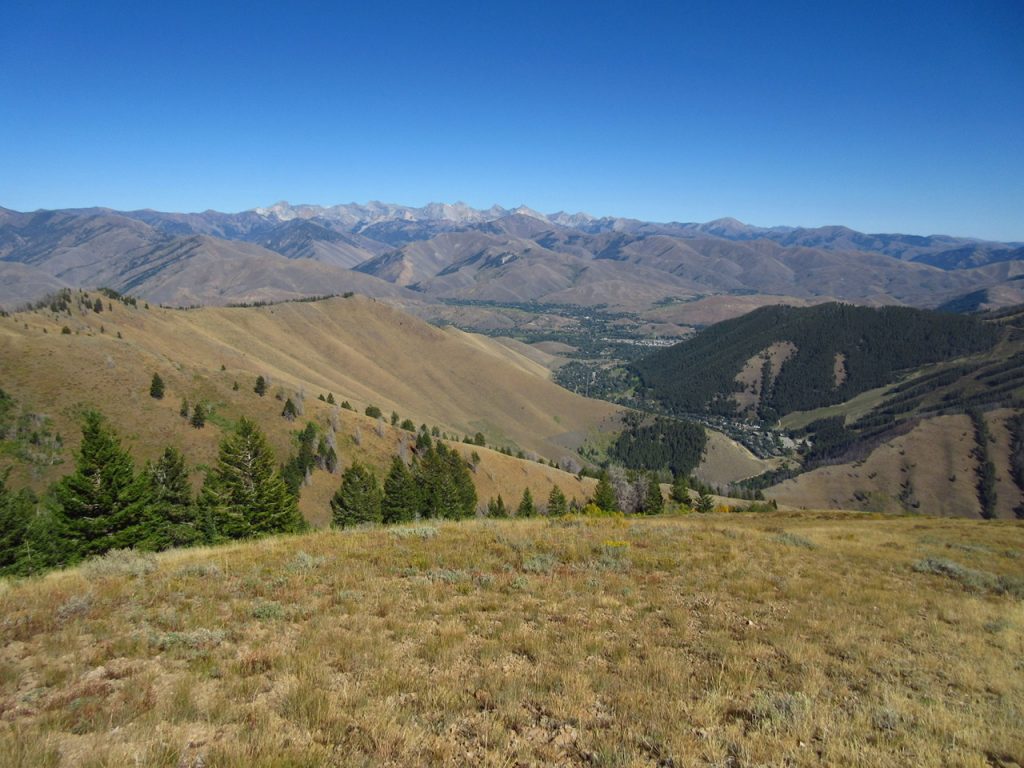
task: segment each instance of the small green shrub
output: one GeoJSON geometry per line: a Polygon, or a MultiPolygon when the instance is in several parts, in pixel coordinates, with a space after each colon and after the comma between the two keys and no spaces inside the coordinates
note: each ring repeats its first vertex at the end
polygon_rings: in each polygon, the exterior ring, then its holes
{"type": "Polygon", "coordinates": [[[522,567],[523,571],[529,573],[539,573],[548,574],[557,566],[558,560],[550,554],[546,553],[539,553],[524,560],[522,567]]]}
{"type": "Polygon", "coordinates": [[[750,720],[760,728],[775,729],[788,728],[810,711],[810,701],[803,693],[759,693],[750,707],[750,720]]]}
{"type": "Polygon", "coordinates": [[[191,650],[207,650],[217,646],[224,641],[225,635],[224,631],[200,628],[194,630],[182,632],[171,632],[155,634],[150,637],[150,644],[161,650],[167,650],[179,647],[191,650]]]}
{"type": "Polygon", "coordinates": [[[774,537],[777,542],[791,546],[815,550],[816,546],[813,542],[806,538],[790,532],[783,532],[774,537]]]}
{"type": "Polygon", "coordinates": [[[464,582],[470,579],[469,575],[465,571],[452,569],[435,569],[425,574],[430,581],[451,584],[464,582]]]}
{"type": "Polygon", "coordinates": [[[284,614],[282,606],[277,601],[259,601],[253,607],[251,613],[252,617],[258,620],[274,620],[282,618],[284,614]]]}
{"type": "Polygon", "coordinates": [[[391,533],[395,538],[400,539],[416,538],[425,540],[433,538],[438,535],[438,529],[433,526],[413,526],[409,527],[399,527],[391,529],[391,533]]]}
{"type": "Polygon", "coordinates": [[[175,572],[175,576],[185,578],[192,577],[208,579],[217,579],[221,578],[222,574],[220,567],[212,563],[193,563],[180,568],[175,572]]]}
{"type": "Polygon", "coordinates": [[[1024,599],[1024,578],[1006,575],[1001,576],[968,568],[948,559],[930,557],[915,562],[912,567],[915,572],[943,576],[959,583],[970,591],[986,591],[1001,595],[1005,594],[1019,599],[1024,599]]]}
{"type": "Polygon", "coordinates": [[[86,615],[92,607],[94,600],[92,594],[85,594],[71,597],[60,606],[58,608],[56,614],[59,621],[63,623],[86,615]]]}
{"type": "Polygon", "coordinates": [[[151,553],[125,549],[119,549],[110,551],[101,556],[88,561],[81,568],[87,577],[131,576],[137,578],[148,574],[156,570],[158,566],[155,556],[151,553]]]}
{"type": "Polygon", "coordinates": [[[320,556],[314,556],[304,551],[300,550],[288,565],[287,570],[294,572],[303,572],[312,570],[317,568],[325,562],[327,558],[320,556]]]}

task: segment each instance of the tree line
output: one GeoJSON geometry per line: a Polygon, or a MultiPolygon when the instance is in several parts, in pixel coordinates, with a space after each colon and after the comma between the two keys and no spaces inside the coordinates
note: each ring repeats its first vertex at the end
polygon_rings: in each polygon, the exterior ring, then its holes
{"type": "MultiPolygon", "coordinates": [[[[279,466],[267,439],[255,423],[243,417],[221,440],[216,463],[207,470],[199,493],[193,493],[186,457],[173,446],[139,469],[106,418],[92,409],[82,416],[82,441],[76,454],[74,470],[54,484],[41,499],[29,490],[13,491],[0,474],[0,575],[26,575],[73,564],[114,549],[131,548],[153,551],[306,530],[307,525],[298,510],[298,494],[315,469],[336,473],[340,462],[331,431],[325,433],[311,422],[295,434],[297,451],[279,466]]],[[[424,425],[412,446],[404,444],[400,456],[394,456],[382,482],[367,465],[357,461],[346,469],[330,502],[333,524],[341,528],[368,523],[401,523],[419,519],[463,519],[480,514],[497,518],[580,513],[660,514],[666,508],[657,474],[617,469],[601,471],[594,495],[582,503],[554,485],[544,505],[536,503],[528,487],[517,504],[507,505],[500,495],[479,506],[473,475],[481,459],[475,450],[467,462],[457,450],[434,438],[424,425]]],[[[690,485],[686,474],[678,471],[670,498],[683,505],[690,505],[690,485]]],[[[695,506],[698,511],[712,511],[711,496],[702,489],[695,506]]],[[[163,383],[154,376],[152,396],[163,396],[163,383]]]]}
{"type": "Polygon", "coordinates": [[[0,483],[0,574],[26,575],[51,568],[67,566],[117,548],[136,548],[151,551],[303,530],[306,525],[298,510],[296,495],[291,492],[278,471],[271,448],[256,424],[244,418],[222,439],[216,464],[208,471],[198,496],[193,495],[184,455],[174,447],[167,447],[159,458],[136,471],[132,457],[103,416],[94,410],[85,412],[82,423],[82,443],[76,455],[74,471],[57,482],[42,500],[26,489],[16,493],[0,483]]]}

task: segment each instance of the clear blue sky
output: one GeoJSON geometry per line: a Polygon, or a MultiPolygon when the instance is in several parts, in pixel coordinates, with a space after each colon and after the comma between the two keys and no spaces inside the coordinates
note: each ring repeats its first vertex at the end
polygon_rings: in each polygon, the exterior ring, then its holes
{"type": "Polygon", "coordinates": [[[477,206],[526,204],[547,212],[564,209],[658,220],[701,221],[727,215],[761,225],[843,223],[862,230],[957,234],[1024,241],[1024,4],[1021,0],[946,2],[664,2],[266,3],[8,2],[0,19],[0,205],[17,209],[102,205],[123,209],[239,210],[284,200],[325,204],[376,199],[409,204],[462,200],[477,206]]]}

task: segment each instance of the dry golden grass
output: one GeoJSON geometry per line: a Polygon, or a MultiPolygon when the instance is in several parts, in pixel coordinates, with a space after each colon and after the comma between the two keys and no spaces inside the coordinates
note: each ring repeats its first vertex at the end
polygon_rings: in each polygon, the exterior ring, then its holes
{"type": "Polygon", "coordinates": [[[707,445],[700,464],[694,474],[703,481],[717,485],[731,483],[760,474],[777,466],[779,460],[768,460],[760,459],[742,445],[720,432],[707,430],[707,445]]]}
{"type": "Polygon", "coordinates": [[[13,766],[599,765],[604,766],[791,765],[992,766],[1024,762],[1024,611],[1020,597],[997,593],[997,582],[1019,590],[1024,573],[1024,525],[999,522],[778,513],[631,520],[485,521],[314,534],[140,558],[121,558],[0,588],[0,765],[13,766]],[[913,569],[924,559],[962,565],[968,580],[913,569]]]}

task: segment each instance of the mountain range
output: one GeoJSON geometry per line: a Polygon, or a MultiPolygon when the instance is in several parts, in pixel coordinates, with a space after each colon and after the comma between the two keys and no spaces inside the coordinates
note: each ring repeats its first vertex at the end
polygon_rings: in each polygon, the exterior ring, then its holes
{"type": "Polygon", "coordinates": [[[0,208],[0,303],[15,307],[61,287],[108,287],[165,305],[224,304],[295,298],[352,291],[406,303],[432,303],[443,300],[605,305],[635,312],[716,295],[765,295],[781,301],[815,302],[838,299],[868,304],[904,304],[928,308],[959,302],[973,308],[1011,304],[1024,299],[1024,245],[936,235],[864,234],[845,227],[754,227],[729,218],[705,223],[663,223],[562,212],[546,215],[526,207],[476,209],[461,203],[414,207],[374,202],[326,207],[283,203],[238,213],[176,213],[95,208],[21,212],[0,208]]]}

